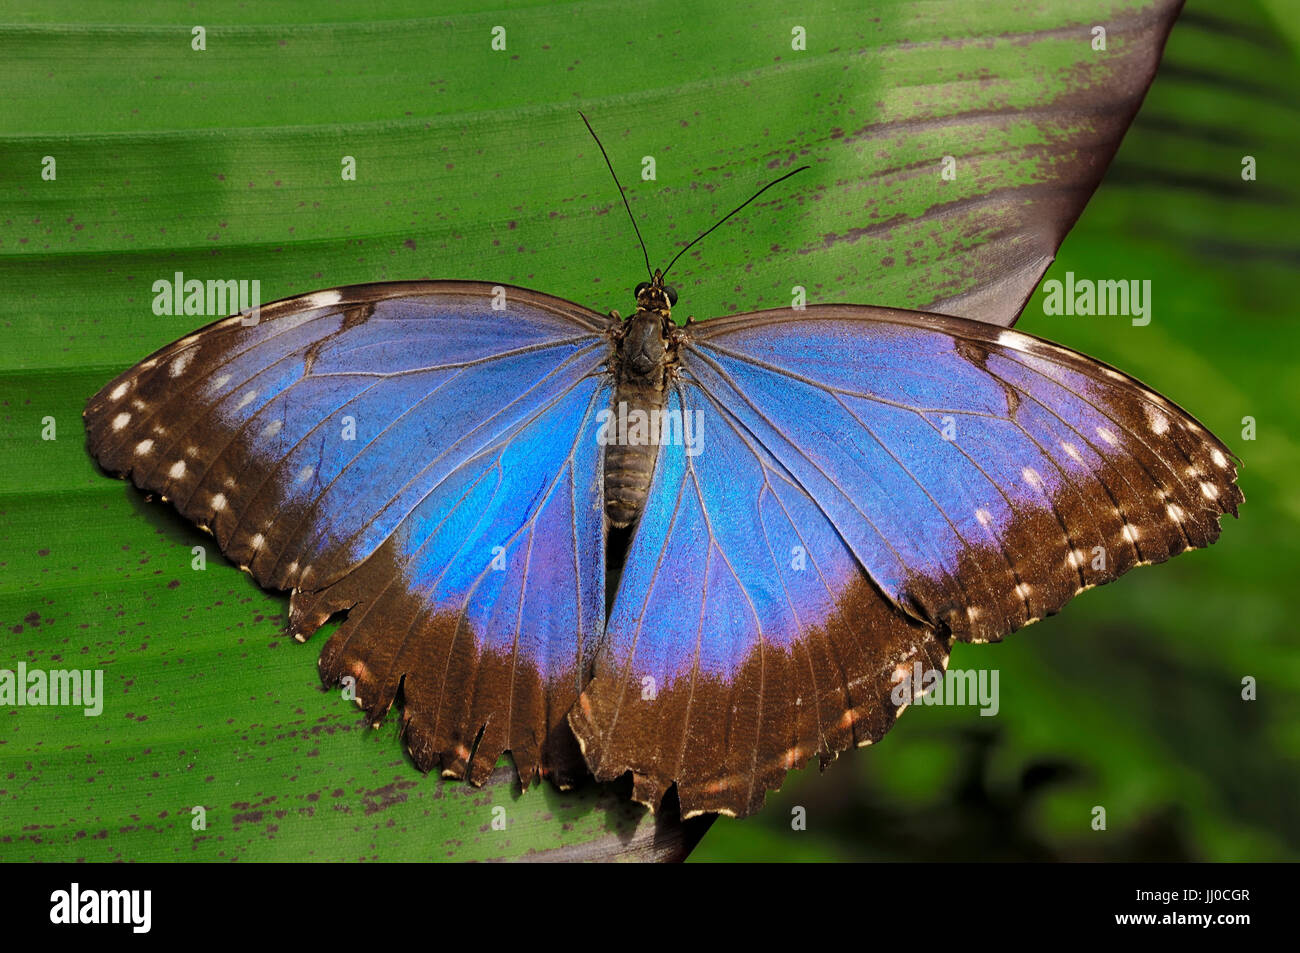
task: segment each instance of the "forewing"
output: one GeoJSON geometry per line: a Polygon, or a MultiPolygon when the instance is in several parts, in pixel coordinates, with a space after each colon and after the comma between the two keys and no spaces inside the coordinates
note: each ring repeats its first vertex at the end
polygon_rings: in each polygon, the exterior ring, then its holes
{"type": "Polygon", "coordinates": [[[831,306],[733,316],[704,324],[684,351],[683,375],[727,408],[811,493],[879,587],[903,610],[964,640],[989,641],[1055,611],[1080,590],[1109,581],[1136,565],[1157,562],[1216,540],[1221,516],[1242,501],[1228,449],[1184,410],[1125,374],[1066,348],[1025,334],[954,318],[877,308],[831,306]]]}
{"type": "Polygon", "coordinates": [[[552,772],[565,781],[581,769],[562,722],[603,630],[603,534],[598,453],[589,422],[609,398],[600,368],[609,355],[604,318],[578,306],[533,292],[478,283],[426,282],[355,286],[293,298],[265,307],[254,327],[235,315],[159,351],[109,384],[91,400],[85,414],[90,450],[105,468],[173,501],[182,514],[212,531],[223,552],[269,588],[291,589],[291,632],[305,639],[335,611],[352,610],[321,655],[325,680],[354,677],[358,702],[376,719],[402,694],[407,744],[420,767],[483,780],[504,748],[512,749],[522,779],[552,772]]]}

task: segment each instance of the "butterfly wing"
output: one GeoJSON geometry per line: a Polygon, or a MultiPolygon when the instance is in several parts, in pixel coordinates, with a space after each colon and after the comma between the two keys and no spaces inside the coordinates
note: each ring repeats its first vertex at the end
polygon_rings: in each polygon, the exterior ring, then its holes
{"type": "Polygon", "coordinates": [[[337,611],[350,611],[323,651],[319,667],[328,682],[354,677],[357,702],[378,719],[401,693],[406,741],[418,766],[482,781],[508,747],[524,782],[541,772],[569,781],[582,767],[563,722],[604,628],[604,547],[598,450],[588,424],[611,399],[601,367],[608,358],[607,319],[571,303],[532,292],[477,283],[415,282],[356,286],[291,298],[262,308],[260,323],[248,328],[236,315],[162,349],[112,382],[90,401],[85,414],[90,450],[103,467],[173,501],[182,514],[212,532],[223,552],[267,587],[291,590],[290,628],[301,640],[337,611]]]}
{"type": "Polygon", "coordinates": [[[1228,450],[1183,410],[1131,378],[1075,352],[1020,333],[957,318],[867,307],[826,306],[724,317],[691,329],[672,396],[684,413],[699,412],[703,449],[692,458],[683,446],[664,446],[647,510],[634,538],[595,672],[571,721],[598,778],[632,771],[647,802],[676,781],[684,814],[707,810],[749,814],[790,768],[881,736],[896,715],[890,688],[915,660],[937,669],[951,638],[989,642],[1061,608],[1073,595],[1133,568],[1215,541],[1221,516],[1242,501],[1228,450]]]}

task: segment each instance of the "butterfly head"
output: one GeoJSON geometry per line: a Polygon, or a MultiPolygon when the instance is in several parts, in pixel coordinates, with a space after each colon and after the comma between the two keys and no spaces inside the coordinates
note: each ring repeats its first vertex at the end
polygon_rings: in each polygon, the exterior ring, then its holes
{"type": "Polygon", "coordinates": [[[656,269],[650,282],[640,282],[634,290],[638,311],[650,311],[668,317],[672,307],[676,305],[678,298],[676,290],[664,282],[662,271],[656,269]]]}
{"type": "MultiPolygon", "coordinates": [[[[671,325],[670,309],[677,304],[677,291],[664,281],[664,275],[689,249],[776,184],[811,167],[803,166],[784,175],[759,189],[746,200],[678,251],[664,269],[654,269],[649,282],[640,282],[633,291],[637,301],[637,319],[644,315],[658,315],[663,321],[663,333],[667,339],[671,325]]],[[[601,153],[623,201],[642,251],[647,271],[650,272],[650,257],[635,217],[608,154],[585,115],[579,112],[601,153]]]]}
{"type": "Polygon", "coordinates": [[[650,380],[661,380],[666,364],[672,361],[673,342],[671,309],[677,302],[677,291],[664,282],[662,271],[655,270],[650,281],[638,284],[635,289],[637,309],[618,329],[616,338],[620,343],[620,352],[624,374],[650,380]]]}

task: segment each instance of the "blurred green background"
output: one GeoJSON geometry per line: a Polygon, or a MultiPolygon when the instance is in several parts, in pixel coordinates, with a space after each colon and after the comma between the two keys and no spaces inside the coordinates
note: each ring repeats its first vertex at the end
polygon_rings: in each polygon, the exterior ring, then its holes
{"type": "MultiPolygon", "coordinates": [[[[281,638],[286,598],[261,591],[213,552],[203,573],[191,570],[191,548],[209,537],[95,469],[82,446],[80,407],[108,378],[202,322],[150,314],[151,282],[173,274],[260,278],[265,299],[351,282],[420,277],[482,278],[522,284],[601,308],[626,308],[640,258],[575,108],[587,109],[618,162],[655,259],[724,212],[776,166],[810,157],[826,191],[810,202],[796,191],[755,208],[677,266],[685,305],[700,317],[779,302],[796,281],[820,295],[878,304],[916,304],[917,283],[947,273],[942,236],[929,239],[913,272],[878,268],[887,249],[846,241],[794,258],[828,229],[861,223],[866,198],[825,132],[856,105],[907,111],[873,61],[853,52],[922,21],[940,36],[986,22],[994,33],[1076,17],[1077,4],[754,4],[704,16],[696,4],[504,3],[485,13],[408,1],[375,8],[342,3],[214,4],[183,14],[143,3],[0,3],[0,321],[8,346],[0,354],[0,666],[102,667],[110,700],[97,720],[50,708],[0,711],[0,859],[494,858],[556,850],[603,857],[654,840],[653,825],[609,791],[520,793],[507,783],[475,792],[416,773],[400,754],[392,717],[379,733],[363,729],[352,706],[318,688],[312,648],[281,638]],[[808,24],[816,55],[791,61],[789,23],[808,24]],[[207,52],[195,53],[183,16],[207,20],[207,52]],[[639,156],[658,155],[659,181],[636,180],[639,156]],[[508,23],[508,51],[487,52],[491,26],[508,23]],[[340,156],[357,157],[358,181],[340,181],[340,156]],[[58,180],[40,180],[41,158],[57,156],[58,180]],[[209,829],[192,830],[192,805],[208,807],[209,829]],[[512,826],[495,832],[489,817],[504,805],[512,826]],[[58,440],[39,439],[52,416],[58,440]]],[[[1001,714],[918,706],[877,746],[794,776],[755,819],[714,823],[692,859],[1295,859],[1300,853],[1300,668],[1288,612],[1300,547],[1293,294],[1297,261],[1297,11],[1292,3],[1192,1],[1172,33],[1161,71],[1119,154],[1048,275],[1152,280],[1154,320],[1046,316],[1036,293],[1018,326],[1118,365],[1185,406],[1238,452],[1247,504],[1214,548],[1134,573],[999,646],[957,646],[952,667],[1000,670],[1001,714]],[[1258,679],[1258,701],[1240,700],[1244,676],[1258,679]],[[1257,181],[1240,178],[1245,155],[1256,157],[1257,181]],[[1089,826],[1096,805],[1107,808],[1107,831],[1089,826]],[[807,830],[790,829],[794,808],[806,809],[807,830]]],[[[978,47],[893,64],[942,105],[944,69],[1016,72],[1021,53],[978,47]]]]}

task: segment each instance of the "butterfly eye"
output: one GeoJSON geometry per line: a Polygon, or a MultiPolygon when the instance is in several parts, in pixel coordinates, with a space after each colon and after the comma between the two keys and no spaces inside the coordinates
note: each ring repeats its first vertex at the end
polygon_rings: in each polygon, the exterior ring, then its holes
{"type": "Polygon", "coordinates": [[[675,306],[677,303],[678,295],[674,287],[669,285],[665,285],[664,290],[668,298],[670,306],[675,306]]]}
{"type": "Polygon", "coordinates": [[[639,299],[644,292],[650,288],[650,284],[646,282],[641,282],[634,288],[634,296],[639,299]]]}

